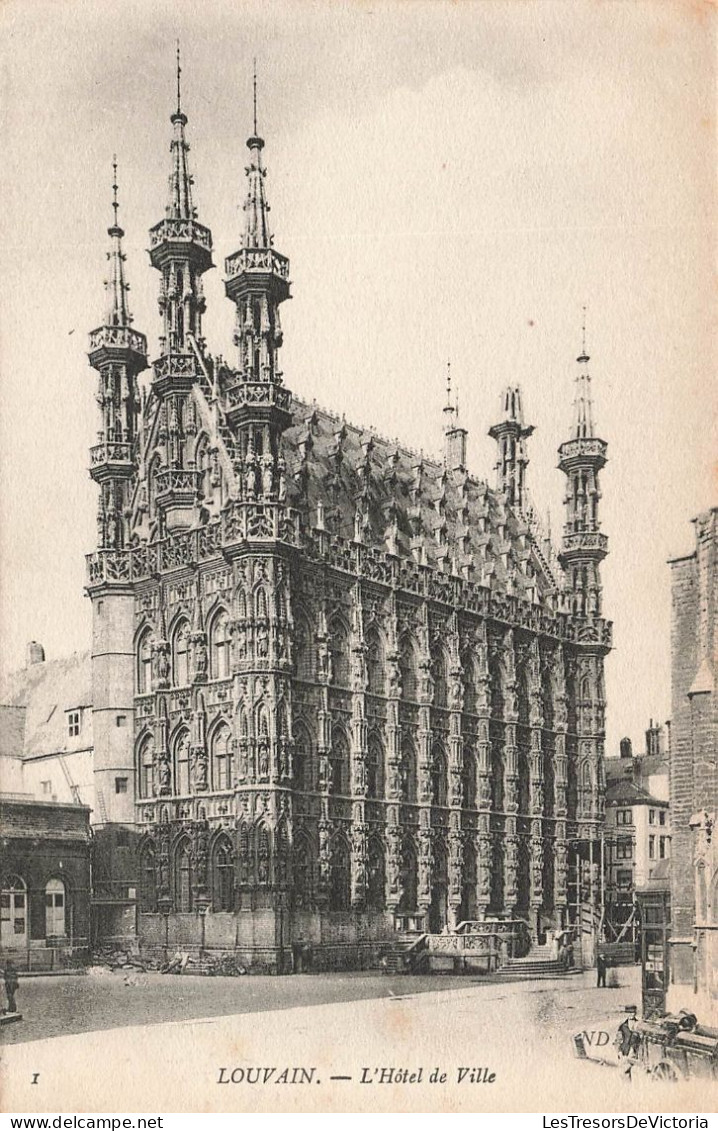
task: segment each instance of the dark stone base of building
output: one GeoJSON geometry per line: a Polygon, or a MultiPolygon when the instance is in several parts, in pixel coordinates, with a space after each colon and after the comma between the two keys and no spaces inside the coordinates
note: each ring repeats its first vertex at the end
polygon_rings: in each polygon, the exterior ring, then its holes
{"type": "Polygon", "coordinates": [[[356,913],[305,911],[288,912],[265,907],[232,912],[143,913],[138,916],[138,942],[140,953],[156,959],[170,958],[178,951],[211,959],[230,958],[250,972],[280,974],[335,970],[355,970],[380,968],[382,955],[398,940],[389,913],[356,913]]]}

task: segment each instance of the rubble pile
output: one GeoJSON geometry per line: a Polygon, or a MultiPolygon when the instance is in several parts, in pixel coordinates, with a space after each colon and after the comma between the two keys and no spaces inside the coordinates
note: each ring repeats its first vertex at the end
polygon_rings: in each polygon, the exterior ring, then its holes
{"type": "Polygon", "coordinates": [[[87,970],[88,974],[100,975],[114,973],[119,973],[130,976],[139,973],[156,972],[178,974],[190,974],[208,976],[226,976],[233,977],[247,974],[248,970],[235,956],[226,954],[214,955],[210,953],[198,954],[177,953],[168,963],[161,954],[144,953],[140,954],[117,948],[106,947],[96,949],[93,954],[93,961],[87,970]]]}

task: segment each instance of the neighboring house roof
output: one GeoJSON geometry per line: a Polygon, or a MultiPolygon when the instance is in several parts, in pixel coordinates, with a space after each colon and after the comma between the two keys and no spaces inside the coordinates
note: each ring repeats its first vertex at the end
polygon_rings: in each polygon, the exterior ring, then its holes
{"type": "Polygon", "coordinates": [[[635,805],[644,804],[668,808],[668,802],[654,797],[644,789],[629,780],[620,780],[607,785],[606,796],[606,805],[635,805]]]}
{"type": "Polygon", "coordinates": [[[71,752],[91,747],[91,722],[89,709],[92,705],[90,655],[89,651],[72,654],[65,658],[35,663],[8,676],[0,686],[0,704],[16,707],[25,707],[25,733],[23,754],[26,759],[37,755],[71,752]],[[69,736],[66,711],[77,708],[87,708],[80,736],[69,736]]]}

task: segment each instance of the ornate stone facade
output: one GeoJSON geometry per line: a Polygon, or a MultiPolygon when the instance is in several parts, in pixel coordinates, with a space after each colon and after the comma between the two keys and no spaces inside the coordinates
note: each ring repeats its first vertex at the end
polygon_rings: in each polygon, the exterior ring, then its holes
{"type": "Polygon", "coordinates": [[[100,728],[97,767],[124,765],[133,783],[141,934],[146,943],[176,939],[241,951],[255,962],[286,969],[296,943],[346,950],[410,926],[433,930],[493,915],[526,918],[534,933],[576,918],[595,893],[580,864],[603,819],[604,658],[611,645],[610,625],[601,618],[599,564],[606,547],[598,525],[598,475],[606,447],[585,423],[589,383],[582,377],[576,431],[560,453],[569,486],[568,521],[560,558],[540,529],[525,489],[525,429],[518,389],[506,392],[501,422],[492,429],[500,452],[497,490],[472,476],[465,466],[465,435],[449,398],[444,462],[429,460],[293,397],[282,380],[280,304],[289,297],[289,263],[274,249],[268,226],[261,137],[250,137],[245,233],[240,250],[226,260],[226,292],[236,307],[236,367],[209,355],[201,335],[201,273],[211,265],[212,234],[197,221],[187,166],[186,117],[177,106],[167,218],[152,229],[151,263],[161,272],[162,352],[140,397],[138,375],[147,366],[145,339],[129,327],[119,227],[114,219],[109,323],[94,332],[90,361],[100,375],[103,430],[90,470],[103,492],[97,551],[88,558],[88,589],[95,611],[95,715],[112,713],[113,687],[131,678],[133,726],[118,736],[100,728]]]}

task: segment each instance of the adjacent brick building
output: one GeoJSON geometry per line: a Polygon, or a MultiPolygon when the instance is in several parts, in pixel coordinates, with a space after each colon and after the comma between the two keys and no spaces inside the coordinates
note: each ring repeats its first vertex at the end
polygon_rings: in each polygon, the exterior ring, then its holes
{"type": "Polygon", "coordinates": [[[718,641],[718,508],[714,508],[694,519],[696,545],[692,554],[671,560],[672,582],[672,734],[670,771],[673,847],[671,881],[671,986],[668,1004],[715,1011],[718,1003],[718,847],[715,824],[718,807],[717,727],[715,678],[718,641]]]}
{"type": "Polygon", "coordinates": [[[28,647],[26,666],[6,678],[0,690],[0,955],[13,957],[20,968],[47,969],[86,960],[90,935],[91,814],[94,803],[92,713],[90,706],[90,662],[88,652],[47,662],[42,646],[33,641],[28,647]]]}

